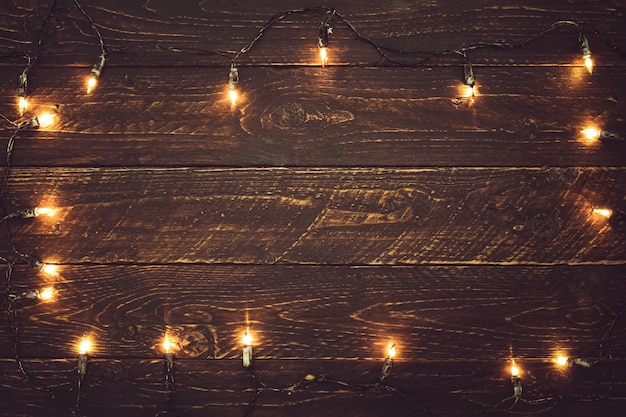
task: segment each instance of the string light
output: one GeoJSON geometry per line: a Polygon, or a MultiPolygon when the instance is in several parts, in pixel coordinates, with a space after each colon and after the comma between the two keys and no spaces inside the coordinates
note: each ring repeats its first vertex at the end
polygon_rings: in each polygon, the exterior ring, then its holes
{"type": "MultiPolygon", "coordinates": [[[[521,379],[518,374],[516,374],[512,373],[511,380],[511,382],[513,386],[513,391],[514,405],[521,399],[522,395],[522,384],[521,379]]],[[[515,369],[512,366],[511,370],[515,369]]]]}
{"type": "Polygon", "coordinates": [[[22,293],[17,295],[13,294],[9,294],[8,297],[9,301],[26,300],[38,300],[46,302],[47,301],[52,301],[56,293],[53,287],[46,287],[39,290],[33,290],[22,293]]]}
{"type": "Polygon", "coordinates": [[[390,374],[393,366],[393,359],[396,353],[396,347],[393,343],[388,349],[388,354],[384,361],[379,378],[380,382],[384,381],[390,374]]]}
{"type": "Polygon", "coordinates": [[[473,68],[471,63],[468,63],[464,65],[464,82],[467,87],[468,85],[472,98],[474,95],[475,77],[474,75],[473,68]]]}
{"type": "Polygon", "coordinates": [[[575,365],[587,368],[591,367],[593,365],[589,361],[579,358],[571,358],[564,355],[559,355],[552,360],[559,368],[571,367],[575,365]]]}
{"type": "Polygon", "coordinates": [[[105,63],[105,55],[104,53],[100,56],[100,60],[91,68],[90,75],[87,80],[87,94],[90,94],[97,85],[97,81],[101,73],[105,63]]]}
{"type": "Polygon", "coordinates": [[[77,351],[78,349],[78,370],[79,378],[82,379],[84,378],[87,372],[88,358],[89,353],[93,350],[93,344],[92,340],[87,335],[81,338],[78,344],[77,351]]]}
{"type": "MultiPolygon", "coordinates": [[[[383,369],[377,381],[373,383],[356,383],[333,379],[323,376],[317,377],[311,374],[306,374],[303,381],[291,384],[281,387],[271,386],[259,380],[251,366],[247,366],[248,372],[254,383],[254,394],[248,405],[245,416],[250,417],[254,408],[257,398],[265,391],[281,392],[290,395],[297,391],[300,387],[306,389],[314,384],[331,384],[361,392],[381,389],[392,392],[405,399],[417,405],[421,412],[429,414],[430,412],[414,399],[384,381],[389,374],[392,366],[392,360],[396,353],[396,348],[395,344],[391,344],[387,350],[387,356],[383,365],[383,369]]],[[[252,343],[252,337],[246,338],[249,334],[247,329],[244,338],[244,345],[252,343]]]]}
{"type": "Polygon", "coordinates": [[[27,83],[27,68],[20,75],[19,79],[18,94],[18,111],[20,118],[24,113],[28,106],[28,102],[26,97],[27,83]]]}
{"type": "Polygon", "coordinates": [[[166,334],[163,341],[162,346],[164,353],[165,362],[166,366],[166,371],[168,375],[173,371],[174,361],[174,344],[170,340],[168,335],[166,334]]]}
{"type": "Polygon", "coordinates": [[[38,217],[42,215],[46,215],[52,218],[56,214],[57,210],[53,208],[47,207],[35,207],[14,212],[7,215],[2,218],[1,221],[5,221],[12,218],[34,218],[38,217]]]}
{"type": "Polygon", "coordinates": [[[88,360],[89,355],[93,348],[93,344],[92,340],[87,336],[81,337],[81,339],[77,347],[78,353],[78,363],[77,367],[78,373],[78,377],[76,399],[76,405],[75,403],[76,413],[71,414],[79,414],[80,410],[81,389],[83,380],[87,374],[88,360]]]}
{"type": "Polygon", "coordinates": [[[619,140],[624,140],[624,137],[617,133],[601,130],[594,126],[589,126],[582,130],[581,129],[581,133],[587,142],[591,143],[600,140],[604,141],[619,140]]]}
{"type": "Polygon", "coordinates": [[[516,364],[515,360],[511,359],[511,364],[509,368],[511,384],[513,388],[513,394],[510,396],[504,399],[494,406],[493,408],[496,409],[501,405],[505,403],[510,400],[513,400],[513,403],[509,409],[510,411],[522,398],[522,391],[523,391],[521,378],[520,376],[521,372],[521,368],[516,364]]]}
{"type": "Polygon", "coordinates": [[[592,74],[593,70],[593,62],[591,58],[591,51],[587,37],[581,34],[580,38],[581,40],[581,45],[582,55],[585,66],[590,74],[592,74]]]}
{"type": "Polygon", "coordinates": [[[233,62],[230,67],[228,87],[229,87],[229,98],[231,102],[231,107],[235,107],[237,103],[238,97],[239,95],[237,89],[238,89],[239,77],[238,70],[234,62],[233,62]]]}
{"type": "Polygon", "coordinates": [[[324,66],[328,63],[328,54],[327,50],[328,46],[328,40],[329,36],[332,32],[332,28],[326,21],[320,25],[319,32],[318,44],[320,57],[321,65],[324,66]]]}
{"type": "Polygon", "coordinates": [[[51,127],[55,122],[55,114],[48,112],[43,112],[38,115],[33,117],[16,125],[18,129],[29,128],[40,128],[45,129],[51,127]]]}
{"type": "Polygon", "coordinates": [[[97,81],[100,76],[105,64],[106,58],[106,50],[105,46],[104,41],[99,30],[90,15],[86,13],[86,12],[78,1],[79,0],[73,0],[74,4],[81,13],[88,21],[98,41],[100,48],[101,52],[99,56],[99,59],[94,65],[90,71],[90,75],[87,80],[87,94],[90,94],[97,85],[97,81]]]}
{"type": "Polygon", "coordinates": [[[155,417],[162,415],[178,415],[171,410],[170,409],[170,404],[171,398],[175,390],[174,369],[174,354],[178,347],[178,344],[171,340],[167,332],[164,336],[161,346],[164,354],[165,378],[165,402],[162,412],[157,413],[155,417]]]}

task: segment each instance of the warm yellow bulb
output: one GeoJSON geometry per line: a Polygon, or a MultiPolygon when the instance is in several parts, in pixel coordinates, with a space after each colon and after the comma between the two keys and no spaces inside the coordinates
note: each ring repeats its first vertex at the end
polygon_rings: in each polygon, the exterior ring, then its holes
{"type": "Polygon", "coordinates": [[[464,88],[464,97],[467,98],[471,98],[475,96],[474,86],[465,85],[464,88]]]}
{"type": "Polygon", "coordinates": [[[35,210],[35,216],[37,217],[41,215],[46,215],[52,217],[56,214],[57,210],[53,208],[47,207],[36,207],[35,210]]]}
{"type": "Polygon", "coordinates": [[[39,293],[39,299],[43,300],[44,301],[51,301],[54,297],[55,293],[53,288],[51,287],[47,287],[42,289],[39,293]]]}
{"type": "Polygon", "coordinates": [[[319,48],[319,51],[321,63],[322,65],[326,65],[328,62],[328,56],[327,49],[326,47],[323,47],[319,48]]]}
{"type": "Polygon", "coordinates": [[[96,86],[97,84],[97,78],[94,76],[90,76],[87,81],[87,94],[90,94],[96,86]]]}
{"type": "Polygon", "coordinates": [[[601,132],[600,130],[594,127],[587,127],[581,131],[586,140],[591,142],[596,140],[600,138],[601,132]]]}
{"type": "Polygon", "coordinates": [[[587,55],[583,57],[584,59],[585,66],[590,74],[592,74],[593,70],[593,61],[590,55],[587,55]]]}
{"type": "Polygon", "coordinates": [[[51,127],[54,123],[55,115],[52,113],[45,112],[38,115],[37,118],[39,125],[39,127],[44,128],[51,127]]]}
{"type": "Polygon", "coordinates": [[[229,92],[229,98],[231,102],[231,106],[234,107],[236,106],[238,98],[238,92],[235,90],[237,89],[230,89],[229,92]]]}
{"type": "Polygon", "coordinates": [[[520,375],[521,369],[517,366],[515,362],[513,361],[510,367],[510,372],[512,377],[517,377],[520,375]]]}
{"type": "Polygon", "coordinates": [[[168,336],[169,335],[165,335],[164,340],[162,344],[163,349],[165,353],[172,353],[173,351],[174,345],[170,340],[168,336]]]}
{"type": "Polygon", "coordinates": [[[592,210],[594,214],[595,214],[608,218],[610,218],[612,214],[612,211],[609,209],[597,208],[592,210]]]}
{"type": "Polygon", "coordinates": [[[554,359],[555,364],[560,367],[563,367],[567,365],[568,363],[568,359],[566,356],[560,355],[554,359]]]}
{"type": "Polygon", "coordinates": [[[388,347],[388,357],[391,359],[393,359],[397,352],[395,344],[393,344],[388,347]]]}
{"type": "Polygon", "coordinates": [[[44,272],[47,275],[53,276],[57,276],[59,273],[59,269],[58,265],[48,264],[44,264],[40,271],[44,272]]]}
{"type": "Polygon", "coordinates": [[[242,342],[244,346],[249,346],[252,344],[253,340],[252,336],[247,329],[242,339],[242,342]]]}
{"type": "Polygon", "coordinates": [[[22,116],[29,105],[27,100],[26,97],[19,97],[18,102],[18,107],[19,115],[22,116]]]}
{"type": "Polygon", "coordinates": [[[78,347],[78,353],[81,354],[86,354],[90,353],[93,347],[93,343],[89,337],[83,337],[80,341],[78,347]]]}

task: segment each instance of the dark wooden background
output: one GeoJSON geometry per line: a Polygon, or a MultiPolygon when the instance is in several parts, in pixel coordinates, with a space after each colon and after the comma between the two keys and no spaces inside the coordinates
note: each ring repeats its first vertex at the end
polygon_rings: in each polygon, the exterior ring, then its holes
{"type": "MultiPolygon", "coordinates": [[[[253,393],[253,382],[241,364],[241,335],[247,320],[256,335],[254,365],[260,381],[279,386],[300,382],[309,374],[359,383],[376,382],[388,342],[398,345],[398,356],[388,383],[416,400],[412,401],[385,390],[362,391],[317,383],[292,394],[265,392],[258,399],[253,416],[426,416],[421,407],[444,416],[496,415],[617,416],[626,415],[626,318],[619,316],[626,303],[626,200],[625,141],[586,143],[578,132],[589,123],[626,135],[626,8],[622,1],[528,0],[510,3],[493,1],[337,1],[332,4],[365,35],[390,47],[426,51],[453,49],[480,42],[523,42],[562,18],[583,21],[597,66],[591,76],[581,66],[576,29],[564,26],[522,48],[507,51],[486,49],[470,53],[478,83],[475,103],[458,100],[464,63],[450,56],[403,68],[386,65],[375,51],[334,19],[328,67],[317,66],[317,33],[322,13],[295,15],[274,26],[239,62],[243,100],[232,110],[226,96],[229,61],[221,56],[170,52],[162,47],[213,50],[239,50],[277,12],[312,5],[305,1],[81,0],[112,50],[95,93],[84,95],[84,80],[100,51],[87,21],[69,1],[62,1],[43,33],[42,54],[29,76],[29,94],[39,107],[53,107],[60,119],[51,131],[22,131],[17,138],[4,201],[9,211],[50,203],[61,209],[55,219],[16,220],[9,223],[18,249],[61,266],[56,302],[18,304],[20,352],[28,372],[60,395],[55,400],[24,377],[13,359],[12,333],[5,324],[0,332],[0,416],[67,416],[75,398],[76,368],[75,340],[91,333],[97,343],[82,390],[81,413],[87,416],[153,416],[164,404],[162,355],[157,346],[166,330],[184,342],[176,358],[176,389],[170,408],[181,416],[244,416],[253,393]],[[512,356],[523,366],[524,399],[557,399],[497,412],[491,407],[513,393],[506,368],[512,356]],[[599,363],[590,368],[556,372],[550,358],[559,348],[599,363]],[[614,210],[611,220],[591,214],[597,206],[614,210]]],[[[3,0],[0,9],[0,112],[15,120],[17,80],[25,62],[10,51],[36,51],[33,45],[51,1],[3,0]]],[[[27,291],[50,279],[24,264],[13,271],[12,292],[27,291]]],[[[3,148],[12,130],[4,124],[3,148]]],[[[4,241],[4,256],[12,255],[4,241]]]]}

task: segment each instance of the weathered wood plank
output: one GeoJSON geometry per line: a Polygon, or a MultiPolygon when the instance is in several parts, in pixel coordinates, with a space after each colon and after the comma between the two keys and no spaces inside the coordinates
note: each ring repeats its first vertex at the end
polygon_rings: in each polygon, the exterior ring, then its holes
{"type": "Polygon", "coordinates": [[[577,168],[565,169],[138,169],[34,169],[13,169],[5,196],[12,200],[8,210],[51,204],[60,208],[57,218],[10,222],[18,246],[46,261],[111,263],[118,262],[161,263],[171,262],[234,263],[410,264],[427,263],[479,264],[498,263],[624,263],[626,251],[623,237],[626,185],[624,169],[577,168]],[[615,212],[611,220],[594,213],[593,208],[609,208],[615,212]]]}
{"type": "MultiPolygon", "coordinates": [[[[606,360],[610,352],[616,360],[624,357],[626,329],[622,320],[609,330],[623,308],[626,289],[624,280],[625,266],[482,267],[364,267],[177,265],[151,266],[80,266],[62,265],[61,278],[53,280],[59,296],[55,302],[39,303],[20,301],[17,305],[21,356],[27,357],[73,357],[76,341],[84,334],[91,334],[95,340],[95,356],[110,358],[149,358],[159,354],[159,344],[166,331],[183,346],[177,357],[196,359],[238,359],[241,355],[241,338],[248,325],[255,336],[254,352],[257,359],[355,359],[378,360],[385,355],[388,344],[393,341],[398,347],[398,360],[484,360],[507,361],[511,354],[520,360],[550,360],[558,349],[577,357],[606,360]]],[[[12,293],[19,293],[50,284],[32,268],[23,266],[14,271],[12,293]]],[[[12,345],[2,343],[0,347],[0,357],[12,357],[12,345]]],[[[0,340],[10,340],[3,325],[0,340]]]]}
{"type": "MultiPolygon", "coordinates": [[[[577,74],[582,68],[477,68],[477,96],[472,104],[460,96],[462,72],[460,67],[415,69],[397,68],[241,69],[241,89],[244,96],[238,109],[232,110],[226,96],[227,67],[206,69],[110,69],[94,95],[84,96],[84,71],[61,69],[41,70],[41,80],[32,82],[33,102],[58,106],[58,122],[51,131],[22,132],[16,145],[13,164],[31,166],[250,166],[606,166],[624,166],[626,141],[588,143],[579,132],[590,124],[626,136],[626,102],[619,98],[626,94],[623,69],[599,68],[593,76],[577,74]]],[[[5,98],[1,113],[17,118],[12,77],[20,71],[0,71],[0,97],[5,98]]]]}
{"type": "MultiPolygon", "coordinates": [[[[335,2],[334,7],[354,24],[362,34],[385,46],[406,50],[433,51],[456,49],[483,42],[489,43],[505,41],[518,44],[541,32],[557,20],[570,19],[587,23],[591,45],[603,64],[614,64],[622,59],[592,33],[596,27],[604,37],[619,45],[626,37],[623,22],[625,13],[623,5],[617,0],[580,4],[563,0],[550,2],[549,7],[537,0],[515,5],[496,5],[489,0],[461,4],[457,1],[416,2],[404,0],[390,5],[386,3],[355,4],[352,0],[335,2]]],[[[270,17],[283,11],[312,6],[308,1],[273,2],[242,8],[239,4],[225,1],[209,3],[195,0],[173,4],[163,0],[136,2],[116,0],[103,5],[96,2],[83,1],[84,7],[97,24],[109,48],[113,50],[131,46],[145,45],[120,54],[110,54],[108,65],[200,65],[212,65],[226,61],[223,57],[212,55],[189,55],[169,53],[156,49],[153,45],[157,43],[164,47],[189,48],[216,51],[236,51],[248,44],[270,17]]],[[[276,25],[250,52],[241,58],[241,64],[317,65],[317,36],[324,13],[309,13],[293,16],[276,25]]],[[[85,18],[74,7],[62,7],[44,32],[44,55],[41,63],[92,66],[99,52],[98,44],[85,18]]],[[[579,57],[578,34],[575,28],[565,27],[525,47],[511,51],[487,50],[471,54],[477,62],[566,64],[579,57]]],[[[0,8],[0,50],[32,51],[44,16],[49,12],[50,4],[35,4],[7,0],[0,8]]],[[[372,47],[362,42],[344,25],[335,20],[331,22],[334,29],[331,39],[330,63],[336,65],[377,65],[381,58],[372,47]]]]}
{"type": "MultiPolygon", "coordinates": [[[[505,403],[499,412],[492,407],[513,393],[502,363],[476,361],[440,362],[435,361],[415,362],[396,361],[388,381],[389,385],[412,397],[407,399],[385,389],[359,390],[328,383],[317,383],[295,389],[292,393],[265,391],[258,398],[252,412],[254,416],[283,416],[324,414],[331,410],[345,410],[356,416],[405,416],[426,415],[422,408],[448,416],[466,416],[471,413],[507,416],[511,402],[505,403]]],[[[625,385],[623,376],[624,362],[613,361],[610,368],[618,377],[612,382],[598,369],[570,369],[569,375],[555,370],[553,364],[545,362],[528,363],[528,373],[523,375],[524,397],[530,400],[558,398],[535,405],[520,403],[513,408],[514,413],[541,413],[546,416],[589,416],[600,412],[603,416],[618,417],[623,410],[625,385]]],[[[80,409],[83,415],[152,416],[164,407],[163,365],[160,360],[109,360],[93,358],[82,387],[80,409]]],[[[170,403],[170,410],[185,416],[244,416],[253,393],[253,381],[238,361],[215,360],[211,361],[175,360],[176,391],[170,403]]],[[[0,415],[14,417],[48,415],[67,415],[76,401],[76,392],[65,393],[75,385],[75,359],[59,360],[27,360],[24,365],[41,382],[50,386],[58,395],[54,400],[24,379],[12,361],[0,360],[3,378],[0,388],[3,404],[0,415]]],[[[306,374],[354,383],[376,383],[382,361],[256,361],[258,379],[275,388],[303,382],[306,374]]]]}

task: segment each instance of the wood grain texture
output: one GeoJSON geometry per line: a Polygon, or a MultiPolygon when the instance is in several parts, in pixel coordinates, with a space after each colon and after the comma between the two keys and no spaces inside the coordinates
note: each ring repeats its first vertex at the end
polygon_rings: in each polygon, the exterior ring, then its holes
{"type": "Polygon", "coordinates": [[[624,169],[577,168],[567,169],[336,169],[39,169],[14,169],[6,192],[13,197],[15,209],[52,204],[61,208],[56,218],[11,223],[17,244],[48,262],[143,263],[190,262],[210,263],[411,264],[428,263],[477,264],[500,263],[624,263],[623,198],[626,194],[624,169]],[[610,219],[592,213],[595,207],[611,208],[616,214],[610,219]]]}
{"type": "MultiPolygon", "coordinates": [[[[492,406],[511,394],[510,383],[500,367],[480,362],[396,362],[388,383],[415,400],[408,400],[382,388],[361,391],[326,383],[312,384],[291,393],[266,391],[259,397],[253,410],[253,416],[327,415],[328,411],[346,409],[354,416],[405,416],[426,415],[420,407],[452,417],[487,411],[489,415],[506,416],[512,413],[492,411],[492,406]]],[[[151,416],[163,408],[163,365],[158,358],[142,360],[104,360],[92,359],[82,390],[81,407],[82,415],[151,416]]],[[[177,389],[171,401],[171,409],[183,416],[244,416],[253,391],[253,382],[238,361],[223,361],[175,360],[177,389]]],[[[543,361],[531,364],[537,377],[527,379],[525,395],[529,400],[558,396],[558,400],[536,405],[518,404],[513,413],[525,415],[539,412],[546,416],[591,416],[599,412],[608,417],[619,417],[625,401],[614,395],[604,398],[606,391],[612,387],[613,394],[622,395],[625,382],[622,378],[611,383],[596,370],[583,372],[575,368],[568,377],[552,370],[552,365],[543,361]]],[[[0,360],[0,369],[4,377],[0,388],[4,406],[0,412],[0,416],[66,415],[75,401],[76,392],[65,393],[75,385],[75,359],[59,360],[28,360],[25,364],[41,382],[50,385],[58,395],[55,400],[30,387],[10,360],[0,360]]],[[[301,382],[307,374],[357,383],[375,383],[381,363],[356,361],[339,363],[327,361],[256,361],[258,379],[271,386],[282,387],[301,382]]],[[[610,368],[623,370],[624,362],[613,362],[610,368]]]]}
{"type": "MultiPolygon", "coordinates": [[[[620,417],[624,406],[625,382],[623,378],[610,380],[602,371],[615,371],[623,377],[624,361],[614,361],[602,369],[572,369],[568,375],[554,370],[554,365],[546,361],[526,364],[535,375],[525,374],[525,397],[529,400],[556,399],[537,404],[520,403],[511,411],[505,411],[511,404],[510,400],[498,409],[492,408],[512,393],[510,382],[501,366],[478,361],[466,362],[415,362],[397,361],[387,383],[412,399],[407,399],[383,388],[361,390],[321,382],[298,388],[291,393],[266,390],[257,399],[252,416],[326,415],[345,410],[356,416],[404,416],[427,415],[422,409],[452,417],[486,413],[495,416],[508,416],[512,414],[587,417],[599,412],[608,417],[620,417]]],[[[157,358],[141,360],[105,360],[92,358],[81,392],[81,415],[153,416],[164,407],[163,362],[157,358]]],[[[184,416],[218,415],[239,417],[244,416],[253,393],[253,381],[238,361],[215,360],[208,361],[176,359],[176,391],[170,404],[170,409],[184,416]]],[[[49,386],[57,394],[54,400],[24,379],[12,361],[0,360],[3,382],[0,386],[4,406],[0,412],[0,416],[67,415],[76,398],[76,358],[56,360],[27,360],[25,365],[40,382],[49,386]]],[[[382,361],[285,361],[263,360],[254,362],[259,380],[273,387],[283,387],[304,382],[305,375],[365,384],[376,382],[382,361]]]]}
{"type": "MultiPolygon", "coordinates": [[[[53,105],[59,120],[51,131],[25,131],[19,135],[13,164],[25,166],[428,166],[625,166],[626,140],[587,143],[579,131],[592,124],[617,133],[626,131],[624,73],[622,68],[598,68],[592,78],[581,67],[477,68],[478,94],[473,103],[461,97],[462,68],[382,68],[242,69],[240,86],[243,96],[237,109],[232,110],[226,96],[227,67],[204,69],[146,69],[140,68],[110,69],[94,95],[84,95],[84,70],[42,69],[30,90],[43,109],[53,105]]],[[[5,100],[1,113],[17,117],[13,102],[15,93],[13,79],[18,70],[0,70],[0,94],[5,100]]]]}
{"type": "MultiPolygon", "coordinates": [[[[549,6],[538,0],[512,5],[496,5],[490,0],[462,3],[452,0],[434,2],[394,1],[392,5],[381,3],[355,4],[353,0],[334,1],[332,6],[347,17],[364,35],[386,46],[407,50],[428,51],[448,50],[483,42],[491,43],[505,40],[513,44],[522,42],[546,29],[557,20],[570,19],[587,23],[591,36],[594,28],[600,28],[602,36],[615,42],[626,38],[622,23],[626,12],[620,0],[607,0],[598,2],[554,1],[549,6]]],[[[317,5],[303,1],[278,1],[246,7],[226,0],[209,2],[190,0],[174,4],[165,0],[157,0],[132,2],[116,0],[103,5],[93,1],[84,1],[83,5],[97,24],[110,49],[133,47],[129,52],[110,55],[110,65],[188,65],[201,66],[223,64],[226,59],[212,55],[206,56],[160,53],[154,47],[155,42],[165,47],[188,48],[216,51],[237,51],[250,42],[270,17],[283,11],[317,5]]],[[[317,35],[324,13],[309,13],[293,16],[278,24],[247,54],[240,60],[242,65],[310,65],[317,60],[317,35]]],[[[61,11],[56,13],[46,29],[44,64],[92,66],[98,54],[97,42],[85,18],[74,7],[61,5],[61,11]]],[[[564,27],[520,50],[508,51],[489,50],[472,54],[477,63],[516,64],[568,64],[579,57],[578,34],[576,28],[564,27]]],[[[14,0],[3,2],[0,38],[0,48],[7,50],[15,49],[29,51],[51,4],[26,3],[14,0]]],[[[334,65],[378,65],[381,58],[372,47],[362,42],[344,25],[335,20],[330,41],[331,53],[330,63],[334,65]]],[[[593,35],[591,39],[595,54],[601,54],[603,64],[616,64],[621,59],[593,35]]]]}
{"type": "MultiPolygon", "coordinates": [[[[416,401],[384,389],[362,390],[322,382],[288,393],[265,390],[251,416],[518,416],[623,417],[626,411],[626,238],[626,141],[583,142],[579,131],[589,123],[626,137],[625,8],[620,0],[526,0],[507,5],[491,0],[362,2],[338,0],[331,4],[368,37],[392,48],[426,51],[455,49],[481,42],[523,42],[562,18],[583,22],[596,65],[592,76],[582,68],[577,29],[569,25],[514,50],[487,49],[469,52],[478,84],[474,101],[461,98],[463,61],[453,54],[423,61],[425,54],[402,58],[407,67],[393,66],[336,20],[331,22],[330,65],[319,67],[317,40],[322,11],[288,16],[239,59],[241,102],[233,110],[225,98],[229,59],[207,51],[234,51],[246,45],[273,14],[312,5],[300,0],[263,2],[214,0],[80,1],[96,23],[110,52],[96,92],[84,95],[84,79],[100,52],[91,27],[70,0],[59,0],[48,25],[40,29],[53,1],[7,0],[0,3],[0,113],[15,121],[15,93],[25,54],[37,55],[36,38],[42,34],[41,55],[29,74],[30,117],[42,108],[56,111],[59,122],[50,130],[24,130],[17,135],[9,178],[2,200],[8,211],[47,205],[60,207],[56,218],[12,219],[9,224],[16,249],[60,266],[60,276],[48,277],[19,261],[2,232],[0,255],[16,262],[5,291],[14,295],[53,283],[58,292],[55,302],[16,301],[17,323],[3,310],[0,331],[0,417],[68,416],[76,398],[76,340],[88,333],[96,340],[82,392],[81,414],[85,416],[154,416],[164,405],[163,361],[158,345],[166,330],[179,344],[172,411],[181,416],[248,417],[254,382],[241,363],[241,335],[247,326],[255,336],[253,367],[262,382],[282,387],[301,382],[307,374],[356,383],[376,383],[388,343],[395,342],[399,350],[388,383],[416,401]],[[523,398],[540,403],[493,406],[513,394],[506,368],[513,357],[522,368],[523,398]],[[14,324],[18,323],[18,350],[27,371],[59,395],[54,400],[24,377],[14,360],[14,324]],[[556,371],[552,359],[557,351],[594,362],[594,366],[556,371]],[[614,210],[610,219],[593,214],[594,207],[614,210]],[[167,48],[187,48],[195,53],[179,53],[167,48]]],[[[4,148],[12,130],[7,122],[0,127],[0,146],[4,148]]]]}
{"type": "MultiPolygon", "coordinates": [[[[549,360],[559,348],[575,356],[597,358],[603,342],[603,357],[611,350],[615,360],[624,357],[626,331],[622,323],[606,335],[624,304],[624,266],[483,267],[357,267],[204,265],[122,266],[78,266],[64,265],[55,285],[59,292],[58,303],[20,303],[21,354],[26,357],[65,357],[73,355],[75,341],[88,332],[96,339],[95,356],[102,358],[130,358],[158,356],[158,344],[166,330],[181,342],[180,358],[235,359],[241,356],[240,345],[247,321],[255,336],[255,357],[259,359],[376,359],[384,356],[390,340],[398,344],[398,360],[507,360],[511,354],[519,358],[549,360]]],[[[18,293],[44,285],[41,276],[31,268],[25,266],[15,270],[13,292],[18,293]]],[[[2,357],[11,357],[10,345],[2,344],[0,348],[2,357]]]]}

